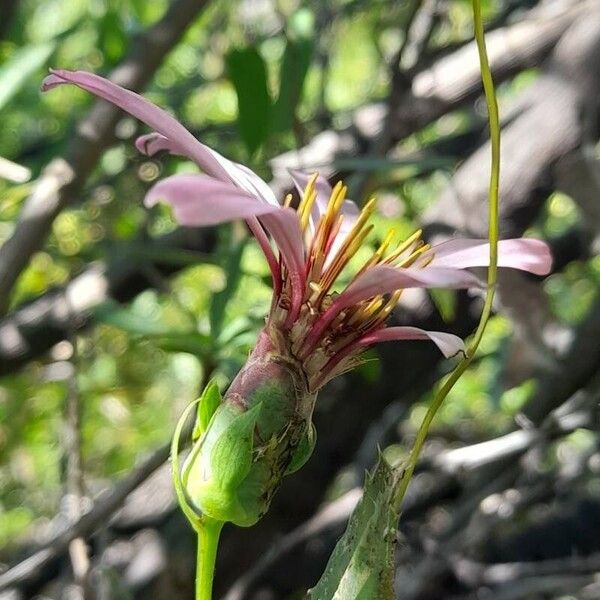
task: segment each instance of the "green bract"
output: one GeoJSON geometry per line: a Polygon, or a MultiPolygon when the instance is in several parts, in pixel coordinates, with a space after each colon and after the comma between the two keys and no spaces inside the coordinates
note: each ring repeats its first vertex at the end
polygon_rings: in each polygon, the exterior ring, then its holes
{"type": "Polygon", "coordinates": [[[242,526],[251,526],[267,511],[272,498],[284,475],[295,472],[308,460],[314,448],[316,438],[311,416],[315,396],[308,393],[303,374],[286,355],[275,350],[265,333],[245,366],[222,399],[214,381],[209,384],[198,401],[197,417],[192,436],[193,445],[179,476],[180,494],[190,511],[200,519],[229,522],[242,526]]]}

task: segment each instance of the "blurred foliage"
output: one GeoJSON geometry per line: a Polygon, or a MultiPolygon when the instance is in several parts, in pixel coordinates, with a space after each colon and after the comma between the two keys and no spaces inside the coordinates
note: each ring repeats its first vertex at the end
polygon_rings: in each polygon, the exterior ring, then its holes
{"type": "MultiPolygon", "coordinates": [[[[221,227],[215,256],[190,264],[189,254],[173,251],[169,258],[184,268],[167,281],[155,273],[157,288],[140,293],[129,305],[106,303],[95,312],[95,325],[13,375],[0,379],[0,545],[19,539],[31,526],[57,514],[63,487],[64,403],[73,376],[83,406],[83,451],[86,476],[90,490],[131,470],[140,454],[168,441],[178,416],[210,376],[224,386],[239,369],[254,341],[270,302],[269,272],[255,243],[247,240],[244,226],[221,227]],[[63,366],[70,361],[76,366],[76,376],[63,366]]],[[[389,83],[386,63],[400,46],[409,3],[363,0],[212,3],[161,66],[145,94],[174,113],[204,141],[269,178],[268,159],[302,144],[324,128],[347,126],[352,108],[385,98],[389,83]]],[[[133,35],[163,16],[167,0],[23,0],[8,36],[0,41],[0,155],[32,169],[34,180],[45,163],[64,152],[79,120],[93,100],[72,86],[41,96],[38,89],[48,65],[107,73],[126,55],[133,35]]],[[[118,142],[104,154],[79,203],[57,217],[46,249],[36,254],[17,285],[13,308],[68,280],[95,259],[118,260],[122,248],[138,247],[140,262],[152,259],[147,242],[176,228],[164,206],[148,212],[139,203],[145,191],[158,177],[196,169],[191,163],[165,156],[154,160],[138,155],[132,143],[142,126],[125,116],[117,127],[118,142]]],[[[534,390],[530,380],[506,391],[501,381],[512,330],[508,319],[496,316],[487,331],[480,360],[453,390],[434,428],[434,433],[449,432],[448,438],[475,442],[503,429],[534,390]]],[[[433,156],[411,164],[384,159],[367,164],[339,164],[338,169],[369,169],[376,173],[379,211],[369,243],[377,243],[393,225],[399,238],[415,230],[420,216],[445,186],[458,156],[433,156]]],[[[600,258],[573,264],[545,284],[555,313],[568,324],[579,322],[599,290],[600,258]]],[[[402,143],[400,150],[426,152],[429,145],[470,131],[481,123],[481,115],[467,109],[444,117],[402,143]]],[[[554,193],[532,232],[549,238],[579,225],[579,215],[571,199],[554,193]]],[[[431,43],[442,46],[471,36],[470,1],[453,0],[431,43]]],[[[31,184],[15,184],[0,180],[0,244],[9,237],[31,184]]],[[[503,103],[537,77],[531,69],[500,89],[503,103]]],[[[407,445],[421,419],[428,397],[421,399],[403,426],[407,445]]],[[[451,319],[454,308],[452,292],[433,297],[445,318],[451,319]]],[[[371,360],[357,371],[370,381],[387,375],[371,360]]],[[[484,5],[488,18],[497,12],[499,3],[491,0],[484,5]]],[[[585,444],[576,434],[562,444],[585,444]]],[[[368,249],[353,262],[360,265],[368,249]]]]}

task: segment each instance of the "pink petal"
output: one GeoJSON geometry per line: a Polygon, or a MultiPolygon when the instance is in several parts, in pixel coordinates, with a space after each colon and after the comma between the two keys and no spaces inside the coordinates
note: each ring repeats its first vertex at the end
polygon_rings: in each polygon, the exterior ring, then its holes
{"type": "MultiPolygon", "coordinates": [[[[253,194],[262,201],[275,205],[277,203],[272,191],[262,179],[245,167],[232,162],[200,142],[181,124],[173,117],[135,92],[125,89],[100,76],[82,71],[51,70],[51,74],[42,82],[42,90],[46,91],[62,84],[71,83],[112,103],[148,125],[164,138],[153,137],[152,142],[155,147],[188,157],[195,162],[209,175],[222,181],[231,181],[243,189],[253,194]]],[[[150,142],[147,137],[143,142],[150,142]]]]}
{"type": "Polygon", "coordinates": [[[481,282],[471,273],[460,269],[443,267],[436,267],[430,266],[422,269],[393,267],[386,265],[378,265],[367,270],[356,278],[335,300],[334,305],[342,309],[380,294],[390,293],[398,289],[417,288],[459,288],[482,287],[481,282]]]}
{"type": "Polygon", "coordinates": [[[463,340],[457,336],[445,332],[427,331],[419,328],[403,326],[383,328],[367,335],[360,340],[359,345],[366,346],[381,342],[400,340],[430,340],[435,343],[446,358],[453,356],[460,352],[465,352],[465,346],[463,340]]]}
{"type": "MultiPolygon", "coordinates": [[[[550,272],[552,265],[552,257],[548,246],[545,242],[535,239],[519,238],[498,241],[498,266],[519,269],[539,275],[546,275],[550,272]]],[[[489,244],[486,240],[466,239],[457,239],[445,242],[433,247],[429,254],[435,255],[431,265],[437,267],[450,267],[459,268],[480,267],[489,266],[489,244]]]]}
{"type": "Polygon", "coordinates": [[[261,215],[260,221],[272,237],[278,247],[289,273],[292,289],[292,303],[293,307],[289,314],[294,318],[299,309],[304,292],[305,275],[304,246],[298,216],[294,209],[278,207],[275,211],[261,215]]]}
{"type": "Polygon", "coordinates": [[[459,288],[482,287],[482,283],[472,274],[465,270],[445,268],[428,267],[420,269],[408,268],[397,268],[385,265],[377,265],[357,277],[332,303],[316,322],[306,339],[305,347],[312,351],[331,322],[346,308],[373,297],[377,295],[390,293],[398,289],[419,288],[459,288]]]}
{"type": "Polygon", "coordinates": [[[177,152],[170,140],[164,136],[156,132],[152,132],[138,137],[135,142],[135,146],[139,152],[148,156],[152,156],[161,151],[167,151],[176,154],[177,152]]]}
{"type": "Polygon", "coordinates": [[[169,177],[160,181],[149,190],[144,201],[147,206],[152,206],[161,200],[169,203],[173,208],[176,220],[183,225],[190,226],[203,226],[214,225],[238,219],[245,219],[281,210],[281,208],[258,202],[254,196],[236,187],[230,183],[217,180],[206,175],[196,174],[182,174],[169,177]]]}
{"type": "Polygon", "coordinates": [[[51,70],[51,75],[46,78],[42,84],[42,90],[46,91],[61,84],[71,83],[91,93],[112,103],[145,123],[169,140],[173,147],[178,149],[178,153],[188,156],[200,165],[206,173],[218,179],[224,180],[229,179],[226,171],[212,151],[195,139],[191,133],[173,117],[166,112],[136,93],[123,88],[100,76],[82,71],[51,70]]]}

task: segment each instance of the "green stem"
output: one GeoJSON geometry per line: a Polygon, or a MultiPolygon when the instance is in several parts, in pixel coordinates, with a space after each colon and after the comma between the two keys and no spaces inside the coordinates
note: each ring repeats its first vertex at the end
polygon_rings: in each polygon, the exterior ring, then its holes
{"type": "Polygon", "coordinates": [[[472,0],[475,36],[478,49],[482,80],[488,112],[491,147],[491,171],[489,187],[489,205],[488,212],[489,226],[488,233],[490,256],[487,278],[487,291],[479,324],[467,353],[436,393],[417,434],[394,498],[394,506],[399,511],[407,489],[412,477],[431,424],[435,416],[448,394],[471,363],[479,346],[492,311],[497,276],[499,224],[499,187],[500,165],[500,129],[498,108],[493,80],[491,75],[485,42],[480,0],[472,0]]]}
{"type": "Polygon", "coordinates": [[[219,521],[209,520],[204,520],[196,529],[198,538],[197,549],[196,579],[195,586],[195,600],[211,600],[217,550],[221,530],[224,523],[219,521]]]}

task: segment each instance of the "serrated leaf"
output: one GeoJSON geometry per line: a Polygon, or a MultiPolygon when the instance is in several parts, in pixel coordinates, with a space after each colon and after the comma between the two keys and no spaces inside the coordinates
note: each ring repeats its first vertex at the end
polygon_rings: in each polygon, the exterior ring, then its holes
{"type": "Polygon", "coordinates": [[[241,136],[251,156],[266,139],[268,135],[271,115],[271,100],[268,90],[266,67],[263,59],[255,47],[235,49],[228,54],[226,60],[228,73],[236,92],[238,100],[238,125],[241,136]]]}
{"type": "Polygon", "coordinates": [[[310,600],[394,600],[393,587],[394,553],[398,515],[392,501],[400,473],[390,468],[381,455],[378,463],[372,475],[368,475],[365,483],[363,497],[355,509],[348,524],[346,531],[335,547],[324,574],[308,596],[310,600]]]}
{"type": "Polygon", "coordinates": [[[211,468],[213,473],[218,480],[222,488],[228,490],[233,488],[243,480],[249,472],[252,465],[252,457],[254,430],[261,408],[261,403],[258,404],[233,419],[220,435],[215,443],[211,453],[211,468]]]}
{"type": "Polygon", "coordinates": [[[288,40],[284,53],[280,73],[280,84],[279,93],[273,108],[273,131],[280,132],[290,130],[293,126],[298,104],[301,98],[304,83],[310,64],[314,48],[313,39],[300,39],[298,40],[288,40]]]}
{"type": "Polygon", "coordinates": [[[53,42],[25,47],[16,51],[0,68],[0,110],[25,86],[32,75],[46,63],[56,46],[53,42]]]}
{"type": "Polygon", "coordinates": [[[218,386],[215,380],[211,380],[204,390],[199,400],[197,417],[192,436],[193,441],[196,441],[208,427],[211,419],[222,400],[221,394],[218,386]]]}

